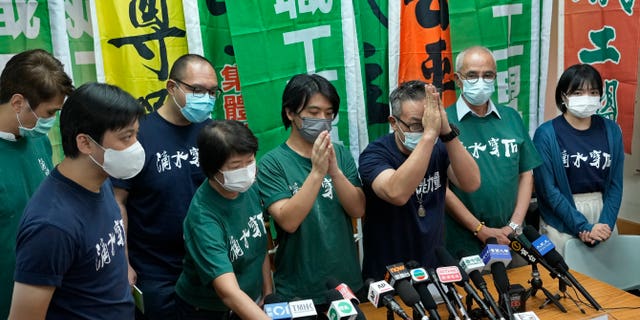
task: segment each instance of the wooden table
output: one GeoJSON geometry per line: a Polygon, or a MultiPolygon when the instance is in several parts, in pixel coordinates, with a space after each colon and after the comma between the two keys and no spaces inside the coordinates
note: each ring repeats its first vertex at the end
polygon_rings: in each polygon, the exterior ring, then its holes
{"type": "MultiPolygon", "coordinates": [[[[567,309],[567,313],[562,312],[552,303],[542,309],[538,308],[546,299],[544,293],[539,290],[535,296],[529,298],[526,302],[526,310],[535,312],[541,320],[548,320],[591,319],[599,315],[609,315],[609,319],[640,319],[640,297],[631,294],[572,270],[573,275],[604,309],[604,311],[596,311],[589,305],[580,305],[586,313],[582,314],[573,302],[567,298],[563,298],[559,301],[567,309]],[[639,309],[613,309],[621,307],[636,307],[639,309]]],[[[508,270],[508,276],[511,284],[519,284],[527,289],[531,286],[527,283],[531,278],[531,266],[526,266],[508,270]]],[[[362,303],[360,307],[368,320],[386,320],[386,308],[375,308],[369,303],[362,303]]],[[[543,282],[543,286],[553,294],[558,293],[558,280],[552,279],[546,269],[539,267],[541,278],[543,282]]],[[[497,301],[497,295],[490,275],[485,275],[485,280],[488,284],[489,290],[497,301]]],[[[443,320],[448,319],[448,313],[442,303],[438,308],[438,312],[443,320]]],[[[411,309],[403,305],[399,297],[395,299],[400,303],[411,317],[411,309]]],[[[575,294],[572,288],[567,288],[567,293],[575,298],[575,294]]],[[[465,297],[467,296],[462,289],[458,287],[458,292],[465,297]]],[[[581,300],[588,303],[584,297],[578,293],[581,300]]]]}

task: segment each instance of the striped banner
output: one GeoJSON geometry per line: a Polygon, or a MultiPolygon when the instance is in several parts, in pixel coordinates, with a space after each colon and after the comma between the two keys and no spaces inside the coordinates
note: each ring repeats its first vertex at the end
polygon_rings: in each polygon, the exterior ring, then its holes
{"type": "Polygon", "coordinates": [[[228,18],[234,52],[242,85],[242,94],[249,126],[260,140],[261,146],[259,155],[272,149],[284,141],[288,135],[283,126],[280,115],[282,93],[287,81],[296,73],[318,73],[335,84],[342,101],[340,111],[333,124],[332,140],[347,145],[356,159],[368,141],[361,66],[353,1],[342,1],[312,0],[303,2],[287,0],[264,1],[256,0],[226,2],[228,18]]]}
{"type": "Polygon", "coordinates": [[[636,1],[583,2],[566,2],[562,8],[564,21],[561,25],[560,48],[564,50],[559,53],[559,57],[564,57],[564,65],[560,63],[559,75],[565,68],[577,63],[584,63],[593,65],[602,75],[604,83],[604,89],[603,106],[598,113],[610,119],[617,121],[622,129],[624,148],[625,152],[631,154],[633,131],[634,109],[638,79],[638,48],[640,48],[640,4],[636,1]]]}
{"type": "Polygon", "coordinates": [[[524,123],[532,136],[542,119],[538,119],[539,109],[539,66],[549,62],[541,60],[540,49],[540,38],[548,38],[549,34],[541,35],[540,21],[541,9],[540,1],[536,0],[513,1],[507,0],[450,0],[450,13],[452,49],[455,54],[468,47],[475,45],[483,45],[493,51],[497,65],[497,89],[492,98],[494,102],[512,107],[518,110],[522,116],[524,123]]]}
{"type": "Polygon", "coordinates": [[[141,4],[137,1],[118,0],[114,1],[101,1],[91,0],[90,6],[92,14],[97,75],[98,81],[116,84],[136,97],[144,106],[148,112],[154,111],[161,106],[167,95],[165,85],[172,62],[187,52],[187,46],[183,8],[181,0],[160,0],[141,4]]]}

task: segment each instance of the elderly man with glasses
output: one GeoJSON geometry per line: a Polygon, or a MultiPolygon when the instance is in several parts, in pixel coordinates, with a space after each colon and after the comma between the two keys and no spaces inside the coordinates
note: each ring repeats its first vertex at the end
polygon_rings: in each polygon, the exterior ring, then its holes
{"type": "Polygon", "coordinates": [[[145,165],[141,173],[126,179],[112,179],[116,195],[127,229],[127,240],[130,284],[136,284],[144,295],[144,315],[140,312],[135,313],[137,319],[176,319],[174,286],[182,270],[182,260],[185,254],[182,225],[191,200],[196,190],[206,178],[200,167],[196,141],[198,133],[209,122],[219,92],[217,76],[211,63],[203,56],[188,54],[177,59],[171,69],[166,87],[169,96],[160,108],[141,119],[138,139],[146,151],[145,165]]]}
{"type": "Polygon", "coordinates": [[[363,278],[383,279],[387,266],[414,260],[427,267],[438,267],[434,249],[444,245],[444,208],[446,187],[449,180],[461,189],[471,192],[478,188],[480,181],[479,168],[456,136],[461,132],[454,126],[449,124],[436,88],[421,81],[410,81],[400,85],[390,94],[391,115],[388,119],[394,132],[384,136],[368,145],[359,158],[359,169],[366,197],[366,209],[363,230],[363,278]]]}
{"type": "Polygon", "coordinates": [[[461,132],[459,138],[477,163],[482,177],[480,188],[474,192],[461,189],[454,184],[447,190],[446,205],[448,214],[446,220],[446,242],[449,252],[459,256],[478,254],[488,238],[493,237],[501,244],[509,244],[508,236],[513,233],[520,233],[531,197],[533,182],[532,169],[540,165],[541,161],[517,110],[507,106],[496,105],[490,98],[495,89],[496,63],[491,50],[477,46],[462,51],[456,58],[456,70],[455,79],[462,92],[456,103],[446,110],[449,122],[459,127],[461,132]]]}

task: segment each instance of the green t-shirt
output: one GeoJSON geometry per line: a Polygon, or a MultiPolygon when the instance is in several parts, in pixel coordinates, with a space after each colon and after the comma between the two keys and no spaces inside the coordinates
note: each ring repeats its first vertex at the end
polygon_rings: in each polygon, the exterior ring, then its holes
{"type": "MultiPolygon", "coordinates": [[[[512,108],[496,105],[500,118],[494,113],[481,118],[468,113],[463,117],[462,121],[458,121],[456,111],[457,105],[446,108],[449,122],[459,127],[460,131],[459,139],[478,164],[481,178],[481,185],[475,192],[469,193],[463,191],[450,184],[451,189],[474,215],[487,226],[499,228],[508,225],[516,204],[519,179],[519,174],[532,169],[541,164],[541,160],[534,146],[518,112],[512,108]]],[[[471,232],[447,215],[445,238],[448,251],[457,255],[461,251],[465,250],[469,254],[478,254],[484,246],[471,232]]]]}
{"type": "MultiPolygon", "coordinates": [[[[288,233],[277,226],[279,246],[276,253],[274,281],[277,293],[289,300],[295,297],[303,299],[313,299],[316,304],[324,303],[326,299],[326,282],[329,276],[347,284],[353,291],[362,288],[361,273],[356,251],[351,220],[338,200],[331,178],[326,175],[311,210],[297,230],[293,233],[288,233]]],[[[286,144],[282,144],[266,154],[261,160],[258,172],[258,180],[265,209],[278,200],[290,198],[301,188],[312,168],[311,160],[301,156],[291,149],[286,144]]],[[[342,146],[334,144],[338,166],[353,185],[360,187],[361,185],[355,164],[347,149],[342,146]]]]}
{"type": "Polygon", "coordinates": [[[237,279],[240,288],[252,299],[257,300],[260,296],[263,284],[262,267],[265,259],[267,239],[257,183],[247,191],[239,194],[237,198],[232,200],[222,197],[206,180],[198,189],[193,198],[183,225],[186,252],[182,272],[175,287],[177,295],[193,306],[212,311],[225,311],[229,309],[216,294],[212,281],[220,275],[233,272],[237,279]]]}
{"type": "Polygon", "coordinates": [[[53,167],[51,158],[52,152],[51,146],[47,136],[35,138],[21,138],[16,141],[11,141],[0,139],[0,276],[0,320],[8,317],[13,287],[13,279],[15,264],[15,251],[17,230],[24,209],[29,199],[53,167]]]}

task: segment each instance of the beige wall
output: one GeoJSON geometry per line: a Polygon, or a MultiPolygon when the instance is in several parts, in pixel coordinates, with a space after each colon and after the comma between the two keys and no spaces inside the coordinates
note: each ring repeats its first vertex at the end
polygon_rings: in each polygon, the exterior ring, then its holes
{"type": "MultiPolygon", "coordinates": [[[[640,98],[640,86],[638,86],[634,106],[634,127],[632,141],[633,139],[631,154],[625,154],[623,197],[619,217],[625,219],[640,223],[640,98]]],[[[547,82],[546,100],[544,118],[546,120],[553,118],[558,114],[554,99],[555,89],[556,83],[559,76],[558,67],[558,23],[557,19],[558,15],[557,1],[553,1],[554,5],[550,39],[550,53],[549,70],[547,82]]],[[[638,74],[640,74],[640,62],[639,67],[638,74]]]]}

